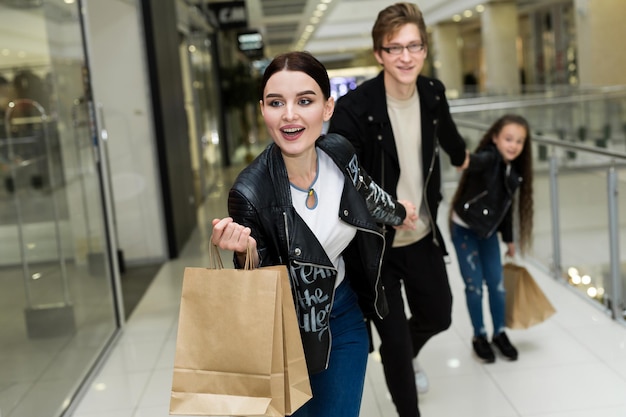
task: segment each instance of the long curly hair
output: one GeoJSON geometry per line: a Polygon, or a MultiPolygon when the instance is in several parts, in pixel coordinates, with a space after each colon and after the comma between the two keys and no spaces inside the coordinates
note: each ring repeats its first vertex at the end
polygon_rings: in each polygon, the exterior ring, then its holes
{"type": "MultiPolygon", "coordinates": [[[[522,126],[526,132],[526,138],[523,149],[519,156],[511,162],[513,168],[522,176],[523,180],[520,186],[519,191],[513,199],[513,206],[517,210],[518,217],[519,237],[518,235],[520,253],[524,254],[529,250],[532,245],[532,237],[534,206],[533,193],[532,140],[532,136],[529,124],[526,119],[519,115],[513,114],[506,114],[497,119],[493,124],[485,133],[476,148],[475,152],[479,151],[493,143],[493,138],[498,135],[505,126],[511,124],[516,124],[522,126]]],[[[451,211],[460,196],[462,191],[465,187],[467,179],[467,171],[464,171],[459,181],[459,184],[451,202],[451,211]]]]}

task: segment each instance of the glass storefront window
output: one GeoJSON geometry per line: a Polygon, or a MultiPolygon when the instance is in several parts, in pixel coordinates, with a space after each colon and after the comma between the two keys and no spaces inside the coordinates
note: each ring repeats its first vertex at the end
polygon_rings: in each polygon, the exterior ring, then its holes
{"type": "MultiPolygon", "coordinates": [[[[220,103],[218,87],[215,40],[216,36],[214,32],[206,26],[198,27],[179,16],[179,24],[187,27],[186,33],[181,33],[179,49],[181,66],[183,70],[183,83],[185,90],[185,107],[187,111],[187,119],[189,123],[189,149],[192,156],[192,164],[194,173],[196,201],[200,203],[212,192],[218,189],[223,182],[221,167],[223,163],[221,154],[219,116],[220,103]]],[[[183,15],[195,13],[195,7],[190,7],[183,15]]],[[[205,17],[198,17],[203,21],[205,17]]]]}
{"type": "Polygon", "coordinates": [[[77,3],[46,0],[0,2],[0,5],[0,123],[0,349],[0,415],[13,417],[52,416],[61,414],[118,328],[107,246],[95,135],[77,3]]]}

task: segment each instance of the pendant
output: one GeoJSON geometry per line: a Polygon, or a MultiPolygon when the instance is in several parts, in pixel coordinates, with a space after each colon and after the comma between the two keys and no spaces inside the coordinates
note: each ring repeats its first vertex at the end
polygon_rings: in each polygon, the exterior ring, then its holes
{"type": "Polygon", "coordinates": [[[318,197],[316,191],[312,188],[310,188],[307,193],[306,201],[305,206],[310,210],[312,210],[316,208],[318,204],[318,197]]]}

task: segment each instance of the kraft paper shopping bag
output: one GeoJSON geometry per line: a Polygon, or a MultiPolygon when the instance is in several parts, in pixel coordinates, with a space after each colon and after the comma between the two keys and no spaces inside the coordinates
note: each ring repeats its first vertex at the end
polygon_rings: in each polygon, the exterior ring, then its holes
{"type": "Polygon", "coordinates": [[[506,293],[506,326],[511,329],[524,329],[540,323],[546,320],[556,312],[553,306],[526,268],[511,262],[508,262],[503,265],[504,275],[504,285],[506,293]]]}
{"type": "Polygon", "coordinates": [[[312,397],[286,266],[275,266],[248,270],[195,268],[185,268],[183,283],[170,406],[170,414],[220,416],[284,416],[293,412],[312,397]]]}

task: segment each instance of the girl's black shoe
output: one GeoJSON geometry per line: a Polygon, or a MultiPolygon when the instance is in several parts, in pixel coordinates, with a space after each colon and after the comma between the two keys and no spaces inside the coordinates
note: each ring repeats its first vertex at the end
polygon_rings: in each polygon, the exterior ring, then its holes
{"type": "Polygon", "coordinates": [[[486,363],[493,363],[495,360],[495,355],[486,337],[484,336],[475,336],[472,341],[473,348],[476,355],[486,363]]]}
{"type": "Polygon", "coordinates": [[[511,344],[505,332],[502,332],[497,335],[493,337],[492,342],[499,350],[503,356],[512,361],[517,360],[518,356],[518,352],[516,348],[511,344]]]}

